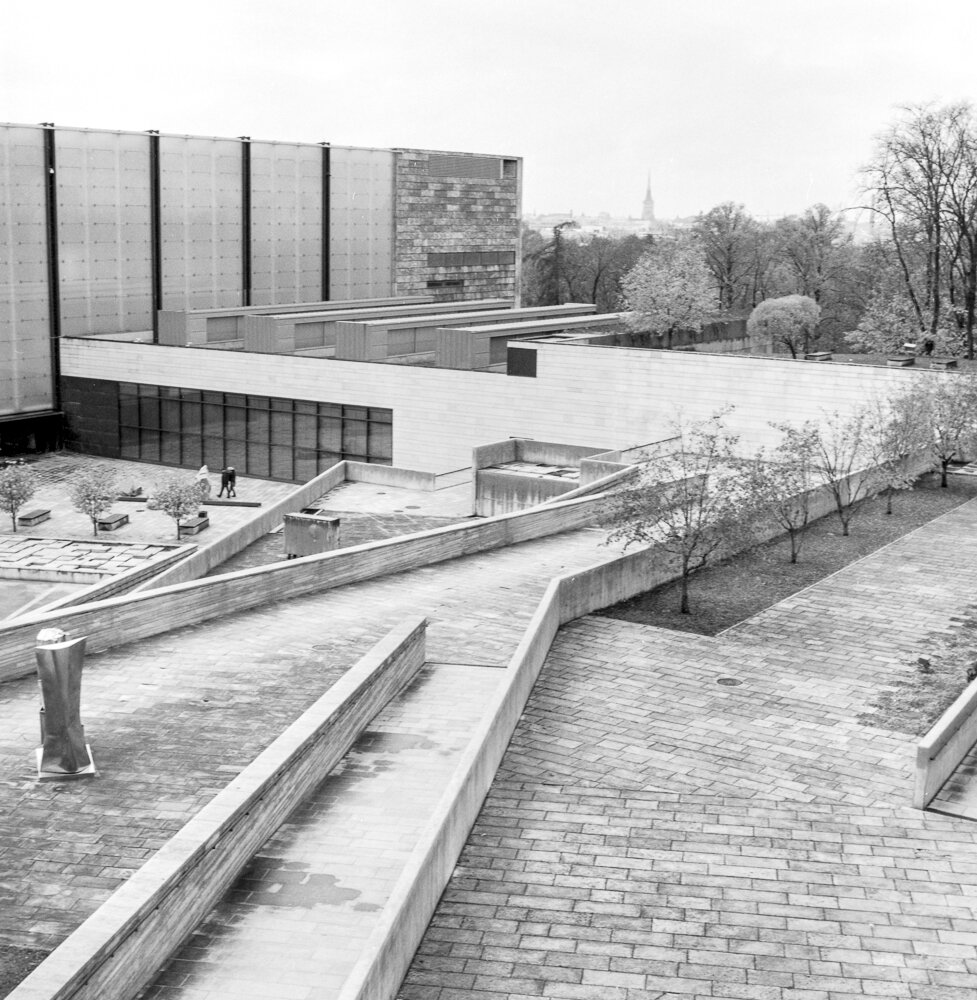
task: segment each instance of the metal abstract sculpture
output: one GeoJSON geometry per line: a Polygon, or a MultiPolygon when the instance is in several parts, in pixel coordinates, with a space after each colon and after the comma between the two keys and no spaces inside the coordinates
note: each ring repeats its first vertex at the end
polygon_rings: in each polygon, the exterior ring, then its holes
{"type": "Polygon", "coordinates": [[[42,745],[37,752],[38,780],[58,780],[94,776],[96,772],[90,749],[85,742],[83,726],[80,719],[80,691],[86,639],[82,637],[71,641],[61,629],[44,629],[37,636],[36,658],[41,696],[40,724],[42,745]]]}

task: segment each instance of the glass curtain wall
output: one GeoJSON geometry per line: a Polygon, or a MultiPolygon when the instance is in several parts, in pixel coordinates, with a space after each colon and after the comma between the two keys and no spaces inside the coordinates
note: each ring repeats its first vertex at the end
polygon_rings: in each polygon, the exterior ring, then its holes
{"type": "Polygon", "coordinates": [[[208,465],[213,471],[231,465],[241,474],[287,481],[305,481],[342,460],[391,465],[392,459],[392,411],[387,409],[140,384],[121,383],[119,395],[121,444],[121,457],[185,467],[208,465]]]}

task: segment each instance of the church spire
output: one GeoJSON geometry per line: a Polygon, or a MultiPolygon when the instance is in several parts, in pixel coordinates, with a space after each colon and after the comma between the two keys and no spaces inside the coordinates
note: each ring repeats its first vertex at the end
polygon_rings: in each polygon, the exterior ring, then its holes
{"type": "Polygon", "coordinates": [[[646,194],[643,203],[641,220],[652,222],[655,221],[654,202],[651,191],[650,180],[650,172],[649,170],[647,183],[646,194]]]}

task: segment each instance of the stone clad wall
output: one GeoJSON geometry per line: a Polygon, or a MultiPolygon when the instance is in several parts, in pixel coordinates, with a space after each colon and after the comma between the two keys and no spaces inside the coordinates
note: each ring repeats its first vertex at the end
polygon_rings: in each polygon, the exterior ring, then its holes
{"type": "Polygon", "coordinates": [[[439,300],[500,297],[517,298],[520,251],[521,161],[514,158],[432,153],[413,149],[398,152],[395,177],[395,294],[432,294],[439,300]],[[510,251],[515,253],[515,263],[454,262],[430,265],[428,254],[510,251]],[[428,287],[428,282],[464,282],[428,287]],[[455,164],[456,176],[444,175],[455,164]],[[490,173],[494,176],[470,176],[477,173],[490,173]]]}

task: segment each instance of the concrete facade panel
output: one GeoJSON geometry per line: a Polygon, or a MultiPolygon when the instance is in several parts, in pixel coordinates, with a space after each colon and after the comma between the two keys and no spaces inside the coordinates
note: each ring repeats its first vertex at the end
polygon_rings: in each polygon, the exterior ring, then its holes
{"type": "Polygon", "coordinates": [[[321,298],[323,234],[322,230],[323,156],[321,148],[307,145],[261,142],[251,142],[252,277],[252,303],[258,305],[317,300],[321,298]]]}
{"type": "Polygon", "coordinates": [[[52,408],[53,396],[50,373],[48,275],[46,231],[44,135],[40,128],[0,128],[0,415],[52,408]]]}
{"type": "Polygon", "coordinates": [[[162,136],[160,142],[162,251],[163,255],[163,309],[212,308],[242,304],[243,272],[242,245],[242,164],[241,142],[233,140],[162,136]]]}
{"type": "Polygon", "coordinates": [[[72,336],[151,329],[151,280],[149,137],[134,134],[58,129],[55,134],[59,235],[60,281],[63,335],[72,336]]]}
{"type": "Polygon", "coordinates": [[[336,299],[393,295],[394,247],[394,153],[388,150],[357,149],[333,146],[330,150],[330,243],[329,247],[330,297],[336,299]]]}

